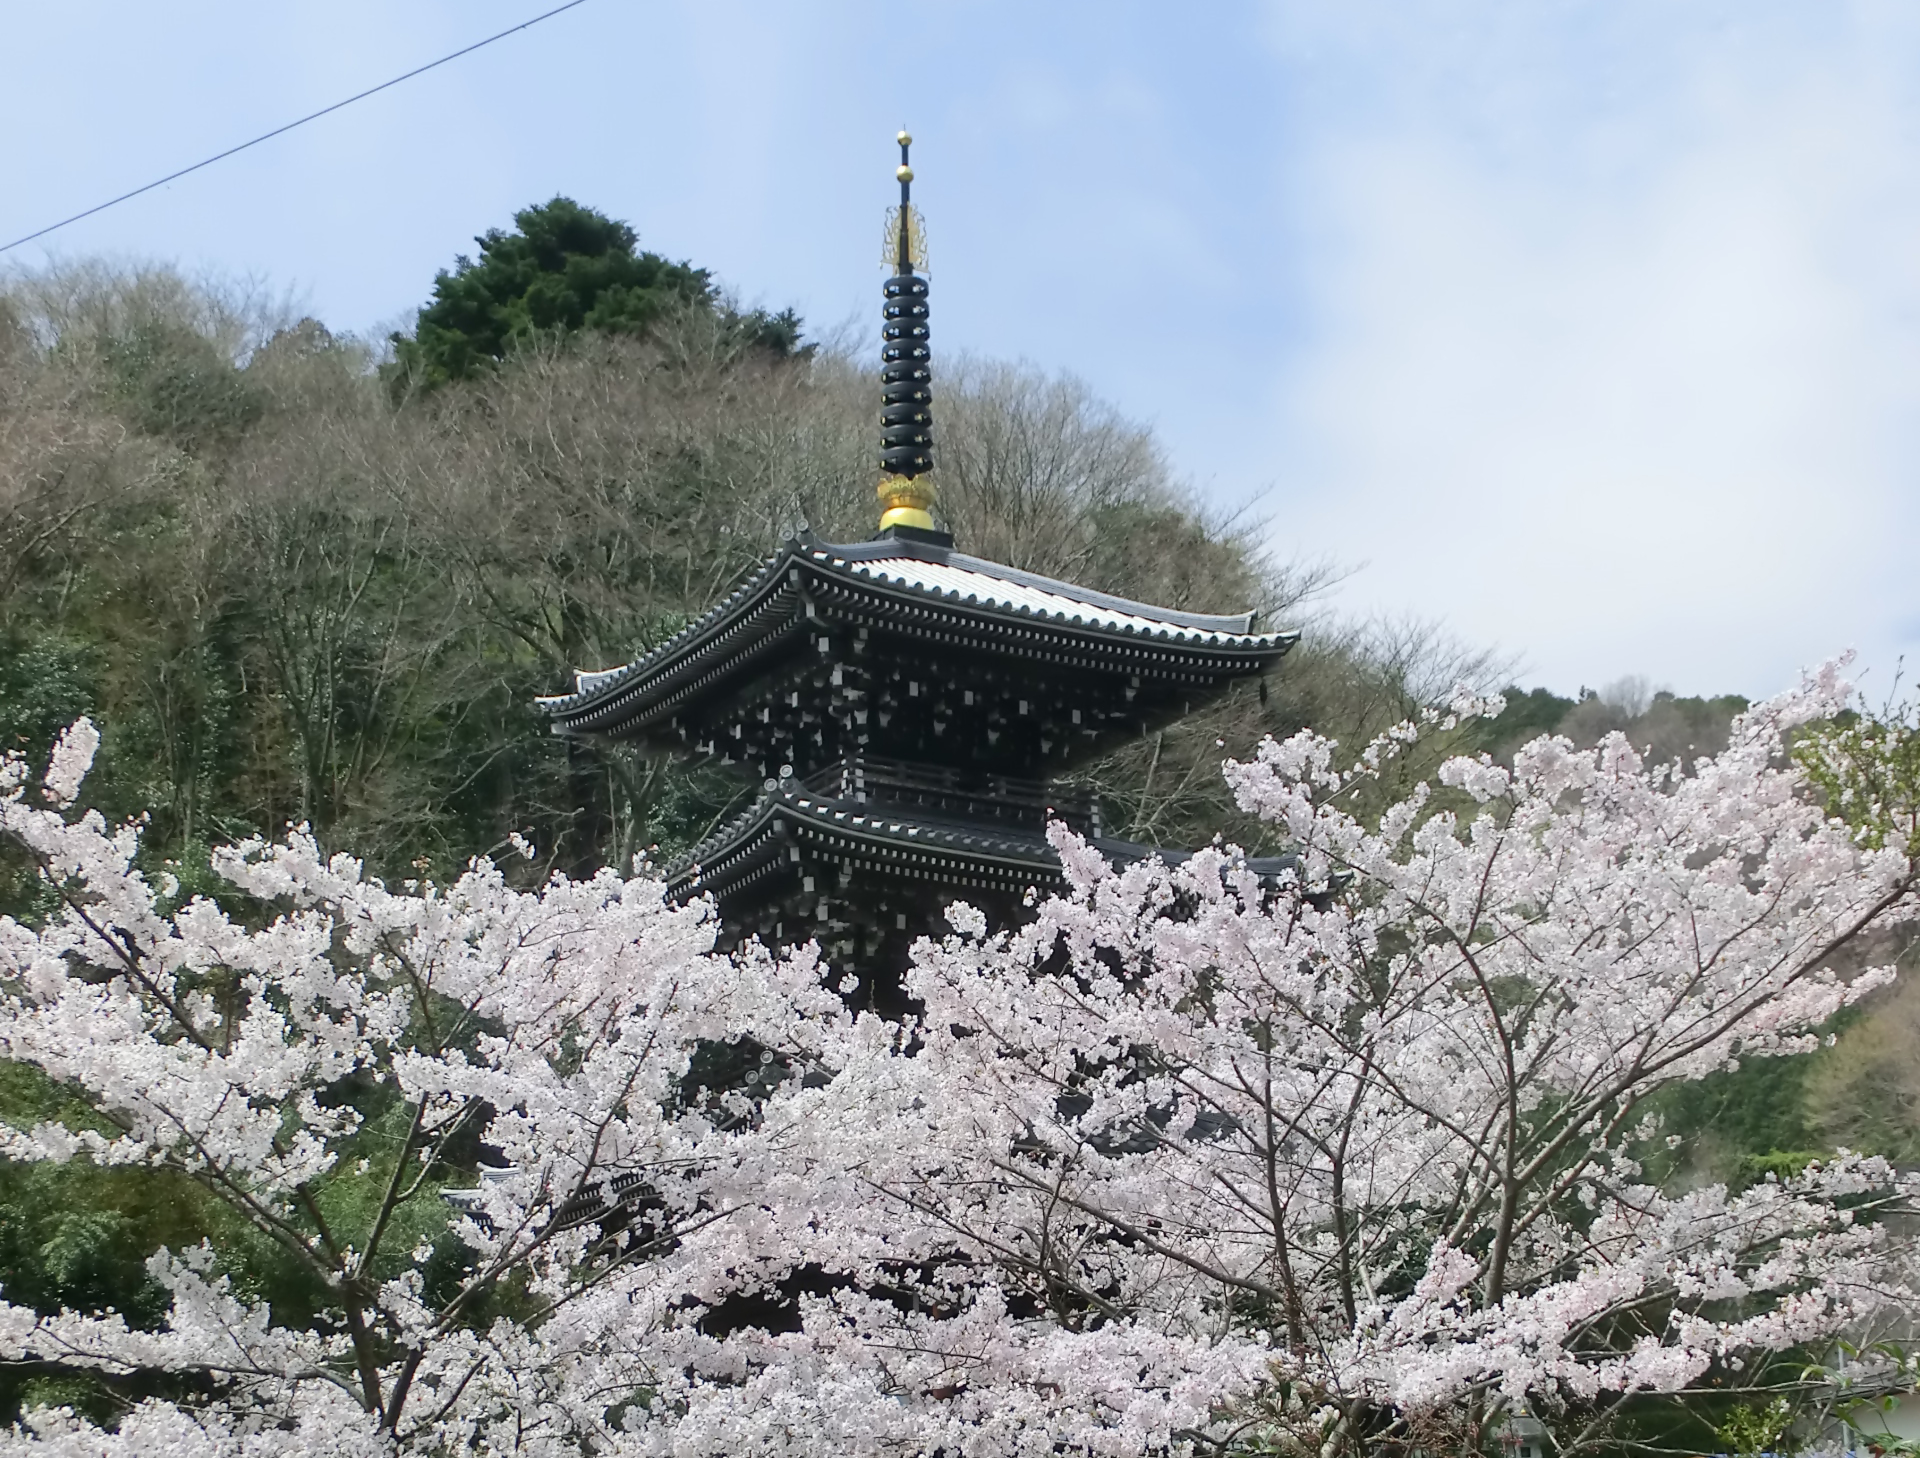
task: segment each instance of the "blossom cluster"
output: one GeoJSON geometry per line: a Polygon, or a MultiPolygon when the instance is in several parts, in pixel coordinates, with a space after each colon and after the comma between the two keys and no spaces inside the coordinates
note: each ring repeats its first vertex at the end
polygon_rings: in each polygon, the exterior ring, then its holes
{"type": "Polygon", "coordinates": [[[4,1130],[7,1158],[165,1167],[188,1175],[324,1284],[337,1303],[324,1330],[288,1329],[239,1293],[210,1248],[155,1253],[149,1271],[172,1297],[164,1328],[138,1331],[115,1312],[42,1314],[0,1302],[0,1356],[115,1374],[176,1373],[207,1383],[212,1398],[188,1408],[150,1401],[105,1436],[71,1415],[39,1414],[0,1451],[338,1453],[457,1450],[577,1454],[647,1425],[643,1396],[670,1373],[710,1361],[700,1310],[791,1270],[799,1257],[778,1210],[814,1135],[787,1112],[799,1085],[765,1080],[752,1092],[689,1085],[699,1050],[754,1040],[778,1048],[796,1025],[830,1026],[839,1012],[812,959],[717,958],[707,909],[668,905],[659,882],[610,873],[518,891],[486,860],[449,884],[390,888],[298,830],[279,843],[250,841],[215,854],[231,905],[192,897],[138,867],[138,825],[109,827],[96,812],[69,815],[98,736],[84,720],[61,740],[36,796],[17,756],[0,767],[0,832],[36,859],[59,907],[36,928],[0,917],[0,1057],[34,1065],[85,1099],[90,1121],[4,1130]],[[418,1209],[464,1253],[458,1278],[427,1290],[434,1241],[394,1251],[394,1238],[423,1227],[418,1209]],[[486,1179],[452,1190],[444,1154],[462,1138],[486,1151],[486,1179]],[[352,1178],[374,1191],[362,1218],[344,1224],[328,1187],[352,1178]],[[384,1106],[379,1130],[361,1128],[368,1102],[384,1106]]]}
{"type": "Polygon", "coordinates": [[[848,1162],[872,1196],[829,1207],[839,1245],[898,1277],[911,1299],[823,1301],[769,1367],[790,1366],[801,1342],[835,1395],[826,1421],[857,1426],[862,1392],[872,1433],[914,1409],[927,1451],[1143,1453],[1271,1440],[1338,1447],[1343,1433],[1413,1442],[1422,1413],[1556,1411],[1590,1435],[1625,1394],[1679,1391],[1795,1348],[1815,1350],[1880,1311],[1912,1302],[1896,1221],[1916,1186],[1881,1160],[1843,1155],[1746,1190],[1660,1188],[1641,1168],[1662,1090],[1754,1059],[1807,1052],[1830,1017],[1891,980],[1895,969],[1846,961],[1868,930],[1914,915],[1915,861],[1899,836],[1864,839],[1815,803],[1786,747],[1794,730],[1840,709],[1847,691],[1832,671],[1738,719],[1726,752],[1685,767],[1649,766],[1619,734],[1588,750],[1544,737],[1504,764],[1464,756],[1369,824],[1343,808],[1352,788],[1426,731],[1419,723],[1382,737],[1342,772],[1335,744],[1306,732],[1226,769],[1242,805],[1283,830],[1293,868],[1266,878],[1231,848],[1116,870],[1064,827],[1053,835],[1071,887],[1020,929],[990,932],[977,912],[956,908],[951,938],[920,947],[910,985],[925,1014],[889,1043],[850,1036],[839,1059],[848,1162]]]}
{"type": "Polygon", "coordinates": [[[951,935],[915,948],[909,1019],[849,1015],[817,953],[716,955],[708,910],[670,905],[657,881],[611,873],[519,891],[483,860],[452,884],[390,888],[300,833],[217,855],[230,896],[186,900],[139,869],[138,830],[73,810],[95,735],[71,730],[36,789],[18,758],[0,768],[0,832],[35,857],[59,909],[34,927],[0,919],[0,1056],[32,1064],[84,1096],[93,1121],[0,1130],[8,1158],[158,1165],[185,1172],[322,1278],[338,1307],[323,1329],[288,1329],[242,1295],[213,1251],[155,1252],[150,1270],[173,1300],[161,1327],[138,1331],[114,1313],[41,1313],[0,1303],[0,1358],[194,1377],[196,1399],[144,1402],[107,1433],[68,1411],[33,1412],[0,1453],[286,1454],[467,1451],[540,1455],[1147,1454],[1391,1443],[1438,1412],[1491,1421],[1520,1404],[1590,1426],[1628,1393],[1681,1391],[1777,1352],[1819,1346],[1909,1295],[1893,1211],[1916,1191],[1883,1161],[1844,1154],[1747,1189],[1663,1187],[1643,1170],[1663,1091],[1752,1059],[1805,1053],[1831,1017],[1895,976],[1852,955],[1875,930],[1915,914],[1916,861],[1898,830],[1862,836],[1812,797],[1787,739],[1846,702],[1833,672],[1742,716],[1725,752],[1684,767],[1648,766],[1620,735],[1588,751],[1545,737],[1504,763],[1468,756],[1364,823],[1350,793],[1431,729],[1498,706],[1467,701],[1382,737],[1342,769],[1337,745],[1304,733],[1225,768],[1237,798],[1291,849],[1284,872],[1216,845],[1178,863],[1113,866],[1063,826],[1052,830],[1067,886],[1010,929],[956,903],[951,935]],[[463,1254],[457,1280],[427,1279],[433,1243],[391,1248],[424,1208],[463,1254]],[[325,1218],[330,1180],[375,1181],[374,1213],[349,1230],[325,1218]],[[463,1137],[487,1152],[478,1184],[446,1158],[463,1137]]]}

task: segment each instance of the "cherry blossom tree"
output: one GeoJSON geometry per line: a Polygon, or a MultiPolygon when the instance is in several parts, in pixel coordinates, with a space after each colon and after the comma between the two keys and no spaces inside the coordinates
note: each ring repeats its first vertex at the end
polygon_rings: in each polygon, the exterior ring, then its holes
{"type": "MultiPolygon", "coordinates": [[[[769,1391],[812,1413],[826,1452],[1031,1454],[1476,1452],[1522,1411],[1551,1425],[1561,1453],[1601,1446],[1635,1394],[1741,1390],[1779,1353],[1818,1354],[1909,1295],[1898,1223],[1916,1185],[1880,1160],[1844,1155],[1744,1189],[1656,1187],[1641,1162],[1661,1142],[1660,1091],[1751,1059],[1806,1054],[1827,1019],[1895,976],[1852,957],[1868,935],[1915,912],[1913,825],[1876,819],[1869,834],[1829,816],[1787,740],[1842,707],[1846,691],[1831,672],[1739,719],[1726,752],[1688,767],[1648,766],[1619,734],[1584,752],[1549,737],[1520,750],[1511,766],[1457,757],[1410,797],[1364,823],[1349,809],[1408,746],[1452,717],[1403,726],[1339,769],[1336,746],[1308,732],[1226,769],[1242,805],[1284,831],[1296,859],[1276,885],[1222,847],[1175,866],[1113,867],[1062,827],[1053,831],[1072,889],[1009,932],[958,906],[951,938],[919,947],[912,983],[925,1015],[889,1034],[858,1024],[841,1036],[818,1118],[847,1130],[845,1188],[821,1204],[821,1226],[857,1281],[807,1302],[802,1332],[765,1338],[751,1378],[716,1394],[710,1453],[765,1447],[769,1391]]],[[[1817,764],[1833,783],[1847,744],[1829,735],[1817,764]]]]}
{"type": "Polygon", "coordinates": [[[387,889],[346,856],[323,857],[309,836],[237,845],[214,858],[233,904],[191,898],[137,868],[138,828],[70,812],[99,736],[82,720],[61,739],[38,788],[17,755],[0,766],[0,833],[33,857],[57,906],[36,928],[0,918],[0,1057],[35,1066],[83,1099],[86,1117],[3,1131],[7,1158],[159,1167],[185,1173],[310,1278],[319,1295],[317,1321],[292,1327],[240,1288],[221,1250],[155,1251],[148,1270],[172,1297],[163,1324],[142,1330],[114,1311],[46,1314],[0,1302],[0,1358],[166,1380],[174,1400],[133,1404],[107,1433],[65,1410],[32,1412],[0,1452],[150,1454],[588,1453],[648,1442],[681,1371],[712,1372],[721,1343],[702,1334],[699,1317],[752,1280],[775,1280],[799,1258],[777,1215],[811,1135],[782,1113],[800,1087],[773,1053],[793,1029],[838,1013],[810,959],[715,958],[706,910],[666,905],[658,882],[604,874],[518,892],[485,860],[450,885],[387,889]],[[763,1046],[751,1077],[700,1083],[698,1058],[763,1046]],[[461,1191],[452,1150],[462,1142],[483,1152],[485,1180],[461,1191]]]}
{"type": "Polygon", "coordinates": [[[66,1409],[31,1412],[0,1453],[242,1455],[425,1453],[707,1456],[1413,1453],[1485,1450],[1524,1405],[1568,1452],[1599,1447],[1636,1394],[1738,1389],[1780,1353],[1817,1354],[1911,1298],[1900,1231],[1914,1182],[1877,1160],[1844,1155],[1746,1189],[1661,1187],[1645,1170],[1665,1090],[1751,1058],[1803,1055],[1832,1016],[1894,977],[1858,952],[1916,909],[1915,826],[1858,767],[1872,737],[1812,733],[1847,701],[1832,672],[1742,717],[1725,752],[1681,769],[1648,765],[1617,735],[1589,752],[1543,738],[1506,765],[1462,757],[1382,814],[1361,816],[1400,755],[1453,716],[1402,726],[1341,767],[1336,745],[1306,733],[1226,768],[1236,796],[1293,847],[1288,871],[1266,876],[1226,846],[1179,864],[1117,867],[1056,826],[1069,889],[1008,930],[956,905],[951,937],[919,945],[910,984],[922,1011],[898,1024],[843,1011],[847,981],[811,955],[715,957],[705,910],[667,905],[657,882],[608,873],[521,892],[484,861],[449,886],[386,887],[300,834],[222,851],[218,905],[139,869],[138,830],[73,810],[95,737],[84,721],[65,736],[37,785],[17,758],[0,770],[0,834],[35,857],[54,908],[32,926],[0,920],[0,1057],[36,1066],[82,1099],[87,1116],[0,1132],[8,1158],[163,1166],[193,1179],[325,1292],[315,1321],[290,1322],[242,1288],[218,1248],[155,1252],[150,1268],[172,1299],[161,1322],[0,1305],[0,1358],[171,1380],[104,1430],[66,1409]],[[1872,806],[1852,823],[1827,808],[1850,795],[1872,806]]]}

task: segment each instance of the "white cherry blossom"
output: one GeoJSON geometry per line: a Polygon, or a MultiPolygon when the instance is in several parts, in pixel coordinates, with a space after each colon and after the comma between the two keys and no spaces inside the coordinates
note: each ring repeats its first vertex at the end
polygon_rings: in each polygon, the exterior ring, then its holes
{"type": "Polygon", "coordinates": [[[392,890],[298,830],[279,843],[252,841],[215,854],[234,907],[199,898],[173,909],[137,865],[138,829],[68,812],[98,736],[79,725],[63,737],[37,795],[17,758],[0,770],[0,833],[35,858],[59,908],[36,928],[0,917],[0,1056],[34,1065],[86,1100],[91,1123],[0,1130],[8,1158],[160,1166],[189,1175],[333,1293],[325,1330],[288,1329],[239,1291],[211,1249],[155,1252],[148,1269],[172,1299],[164,1325],[141,1331],[114,1313],[41,1315],[0,1301],[0,1355],[110,1373],[157,1372],[197,1377],[212,1395],[188,1410],[150,1401],[105,1435],[71,1414],[41,1413],[0,1442],[0,1452],[237,1454],[526,1453],[608,1451],[649,1420],[643,1397],[672,1372],[731,1360],[697,1330],[699,1313],[751,1281],[778,1279],[806,1256],[787,1223],[763,1214],[819,1139],[789,1115],[799,1081],[764,1081],[749,1094],[689,1083],[695,1055],[750,1037],[773,1049],[841,1015],[812,958],[715,958],[708,910],[669,906],[659,882],[612,874],[517,891],[485,860],[448,885],[392,890]],[[448,1193],[439,1154],[464,1137],[494,1162],[477,1188],[448,1193]],[[465,1268],[428,1295],[424,1272],[442,1227],[465,1245],[465,1268]],[[344,1219],[327,1194],[343,1178],[363,1182],[366,1213],[344,1219]],[[347,1086],[379,1095],[381,1127],[365,1136],[347,1086]]]}
{"type": "MultiPolygon", "coordinates": [[[[796,1364],[832,1399],[815,1420],[844,1431],[848,1451],[930,1452],[1393,1451],[1481,1441],[1513,1406],[1554,1418],[1565,1451],[1605,1437],[1607,1413],[1626,1393],[1679,1391],[1767,1353],[1819,1346],[1909,1295],[1892,1211],[1915,1186],[1880,1160],[1844,1156],[1745,1190],[1663,1190],[1645,1179],[1636,1156],[1661,1133],[1649,1115],[1661,1089],[1747,1060],[1809,1051],[1823,1022],[1895,975],[1852,959],[1866,932],[1914,915],[1916,864],[1898,835],[1870,841],[1824,813],[1784,746],[1787,733],[1844,705],[1846,688],[1831,671],[1741,717],[1726,752],[1680,770],[1649,765],[1617,734],[1590,751],[1543,738],[1504,766],[1467,757],[1368,822],[1344,808],[1426,725],[1384,734],[1345,771],[1336,745],[1305,733],[1226,769],[1242,804],[1282,830],[1298,861],[1276,887],[1223,847],[1180,864],[1113,867],[1063,827],[1053,833],[1072,888],[1021,930],[990,934],[964,909],[945,942],[921,944],[911,983],[925,1017],[890,1040],[848,1032],[819,1116],[849,1129],[847,1158],[867,1196],[824,1205],[820,1225],[863,1278],[891,1280],[889,1301],[844,1296],[811,1310],[806,1335],[772,1343],[759,1361],[793,1393],[796,1364]]],[[[728,1393],[743,1450],[760,1420],[748,1388],[728,1393]]]]}
{"type": "Polygon", "coordinates": [[[1618,735],[1587,751],[1548,737],[1503,764],[1460,758],[1382,813],[1354,811],[1415,740],[1498,705],[1463,698],[1352,753],[1305,733],[1225,772],[1294,858],[1276,878],[1219,845],[1176,865],[1109,866],[1091,844],[1053,828],[1068,887],[1011,930],[957,905],[951,936],[916,947],[909,1021],[848,1015],[815,951],[716,957],[706,908],[670,906],[658,881],[612,873],[520,891],[482,860],[451,884],[390,888],[301,832],[217,854],[231,897],[187,901],[140,870],[138,829],[73,810],[95,737],[76,725],[38,786],[18,758],[0,763],[0,834],[35,858],[59,908],[35,926],[0,918],[0,1056],[37,1066],[86,1101],[92,1120],[0,1130],[7,1158],[162,1166],[189,1175],[325,1284],[336,1305],[313,1331],[279,1326],[211,1249],[154,1252],[150,1270],[172,1305],[153,1331],[112,1315],[0,1307],[0,1358],[195,1377],[198,1398],[141,1403],[109,1433],[66,1411],[39,1411],[0,1441],[0,1455],[612,1454],[617,1458],[1411,1453],[1483,1445],[1517,1405],[1552,1420],[1563,1452],[1600,1442],[1622,1397],[1695,1388],[1770,1353],[1814,1349],[1910,1297],[1898,1220],[1914,1182],[1880,1161],[1845,1154],[1746,1189],[1660,1187],[1643,1170],[1662,1090],[1750,1059],[1808,1052],[1826,1020],[1896,975],[1861,961],[1870,934],[1915,914],[1915,861],[1895,816],[1860,832],[1827,815],[1785,737],[1847,702],[1832,670],[1739,719],[1726,752],[1682,768],[1649,765],[1618,735]],[[324,1192],[337,1180],[370,1181],[372,1217],[335,1229],[324,1192]],[[450,1191],[440,1154],[464,1137],[487,1151],[478,1186],[450,1191]],[[466,1252],[454,1280],[433,1279],[419,1212],[466,1252]],[[753,1077],[700,1071],[751,1048],[753,1077]]]}

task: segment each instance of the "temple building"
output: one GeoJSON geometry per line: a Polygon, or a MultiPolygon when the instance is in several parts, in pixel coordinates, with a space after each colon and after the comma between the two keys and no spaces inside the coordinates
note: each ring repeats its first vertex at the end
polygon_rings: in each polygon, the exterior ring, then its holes
{"type": "Polygon", "coordinates": [[[899,207],[890,213],[884,325],[879,535],[863,543],[828,543],[803,534],[787,542],[705,616],[640,660],[612,670],[578,672],[573,692],[541,701],[555,733],[627,741],[651,752],[706,757],[760,783],[756,801],[665,873],[675,897],[712,896],[723,920],[723,947],[757,936],[772,946],[817,939],[835,965],[858,973],[876,1005],[891,1011],[912,938],[945,931],[944,907],[962,898],[1001,922],[1018,918],[1030,892],[1058,890],[1062,873],[1044,833],[1049,816],[1067,822],[1117,862],[1184,853],[1105,837],[1098,806],[1071,785],[1074,769],[1193,711],[1240,679],[1267,673],[1294,643],[1296,634],[1255,631],[1254,614],[1202,615],[1133,602],[966,555],[934,521],[932,381],[922,229],[910,195],[909,137],[902,132],[899,207]]]}

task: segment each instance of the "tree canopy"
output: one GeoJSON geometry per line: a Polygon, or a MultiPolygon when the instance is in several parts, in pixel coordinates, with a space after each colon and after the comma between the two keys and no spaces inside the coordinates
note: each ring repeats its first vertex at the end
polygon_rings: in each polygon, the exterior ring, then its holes
{"type": "Polygon", "coordinates": [[[413,335],[395,334],[396,375],[414,387],[429,387],[469,378],[521,346],[582,331],[639,336],[675,310],[690,306],[718,311],[752,343],[785,355],[798,348],[800,321],[794,312],[737,314],[719,297],[708,270],[640,248],[632,226],[559,195],[548,202],[518,211],[513,231],[494,228],[476,238],[479,257],[458,256],[454,268],[436,274],[432,301],[420,308],[413,335]]]}

